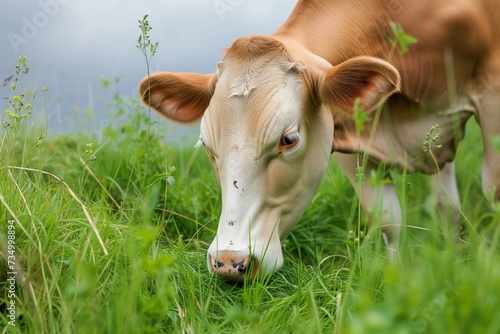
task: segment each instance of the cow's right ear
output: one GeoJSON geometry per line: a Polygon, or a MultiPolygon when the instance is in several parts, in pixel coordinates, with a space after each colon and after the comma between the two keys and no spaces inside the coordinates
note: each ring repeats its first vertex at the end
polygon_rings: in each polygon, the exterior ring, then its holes
{"type": "Polygon", "coordinates": [[[151,75],[142,80],[139,89],[140,96],[145,104],[150,106],[159,113],[169,119],[181,123],[189,123],[199,120],[202,116],[209,104],[214,92],[217,79],[216,74],[180,73],[174,73],[160,72],[151,75]]]}

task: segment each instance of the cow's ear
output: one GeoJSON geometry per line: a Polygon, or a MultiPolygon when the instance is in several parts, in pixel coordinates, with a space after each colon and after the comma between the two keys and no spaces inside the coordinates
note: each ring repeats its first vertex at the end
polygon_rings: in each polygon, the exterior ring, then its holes
{"type": "Polygon", "coordinates": [[[352,117],[353,107],[359,97],[360,100],[360,106],[364,111],[369,112],[375,110],[377,106],[384,102],[386,98],[400,89],[400,77],[398,71],[389,63],[381,59],[365,56],[350,59],[340,64],[329,69],[323,79],[319,86],[320,92],[320,97],[324,103],[329,104],[333,111],[339,111],[348,116],[352,117]]]}
{"type": "Polygon", "coordinates": [[[174,73],[160,72],[152,75],[142,80],[139,89],[140,96],[145,104],[150,106],[155,110],[168,119],[181,123],[188,123],[196,121],[200,119],[208,106],[213,95],[217,79],[215,74],[181,73],[174,73]]]}

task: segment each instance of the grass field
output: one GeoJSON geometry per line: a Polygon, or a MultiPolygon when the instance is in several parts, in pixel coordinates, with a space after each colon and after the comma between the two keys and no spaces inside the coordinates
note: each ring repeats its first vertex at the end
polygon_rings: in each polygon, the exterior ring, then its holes
{"type": "MultiPolygon", "coordinates": [[[[379,228],[358,227],[358,203],[351,185],[333,161],[321,186],[301,221],[284,244],[285,265],[278,273],[238,285],[224,283],[209,274],[206,265],[206,250],[215,233],[220,209],[220,193],[209,162],[202,151],[183,148],[165,141],[166,122],[150,122],[147,110],[136,101],[117,97],[110,105],[110,117],[120,118],[116,125],[103,129],[100,136],[86,132],[51,135],[45,120],[47,110],[31,115],[27,102],[32,94],[9,84],[0,89],[9,100],[10,115],[2,113],[0,139],[0,328],[2,333],[479,333],[500,333],[500,206],[485,199],[480,188],[481,149],[479,131],[474,119],[468,123],[466,140],[460,144],[457,160],[458,177],[463,207],[462,229],[459,233],[449,217],[436,212],[436,198],[429,198],[429,180],[421,175],[393,174],[393,180],[402,198],[404,219],[399,255],[395,263],[388,260],[379,228]]],[[[44,90],[38,98],[51,93],[44,90]]]]}

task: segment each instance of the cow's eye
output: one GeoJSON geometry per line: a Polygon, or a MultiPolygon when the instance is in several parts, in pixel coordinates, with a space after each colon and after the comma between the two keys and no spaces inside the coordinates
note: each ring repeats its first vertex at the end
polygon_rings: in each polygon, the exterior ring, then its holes
{"type": "Polygon", "coordinates": [[[298,132],[294,131],[296,132],[287,133],[281,138],[280,143],[280,150],[281,152],[292,149],[297,146],[298,143],[300,138],[298,132]]]}

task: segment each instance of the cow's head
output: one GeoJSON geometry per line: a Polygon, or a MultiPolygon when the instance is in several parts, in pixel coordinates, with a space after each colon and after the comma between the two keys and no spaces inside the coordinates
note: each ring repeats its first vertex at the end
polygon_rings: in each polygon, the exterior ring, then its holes
{"type": "Polygon", "coordinates": [[[301,217],[323,178],[332,149],[334,122],[350,117],[356,99],[360,98],[362,108],[368,111],[375,109],[383,100],[399,88],[399,76],[394,67],[384,61],[370,57],[353,58],[334,67],[317,56],[291,52],[281,43],[270,37],[256,36],[237,39],[226,53],[216,72],[209,75],[189,73],[156,73],[143,80],[139,89],[143,101],[167,118],[180,123],[194,122],[201,119],[200,143],[204,145],[213,166],[222,191],[222,211],[216,235],[208,250],[207,258],[209,270],[230,281],[242,281],[245,275],[251,277],[258,273],[269,273],[281,267],[283,262],[281,244],[301,217]]]}

